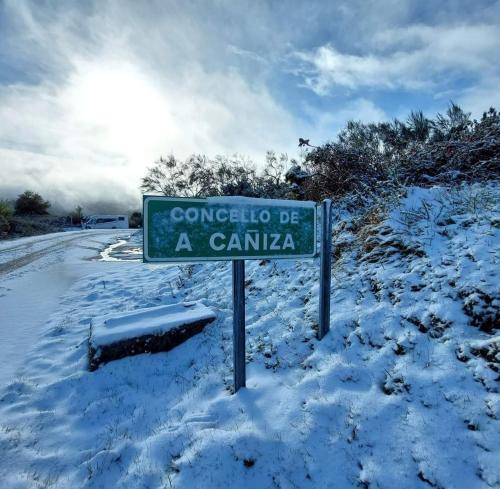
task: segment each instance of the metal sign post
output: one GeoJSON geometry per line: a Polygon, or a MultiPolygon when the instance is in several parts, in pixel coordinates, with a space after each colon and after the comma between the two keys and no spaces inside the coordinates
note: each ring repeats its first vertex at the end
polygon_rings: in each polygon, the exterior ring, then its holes
{"type": "Polygon", "coordinates": [[[331,213],[332,201],[329,199],[324,199],[321,205],[321,238],[320,261],[320,278],[319,317],[319,324],[318,339],[322,339],[329,331],[330,327],[330,307],[331,285],[331,263],[332,241],[332,217],[331,213]]]}
{"type": "Polygon", "coordinates": [[[144,237],[143,262],[194,262],[212,260],[232,260],[234,392],[246,386],[245,360],[245,290],[244,285],[245,259],[255,259],[314,258],[317,250],[316,203],[301,201],[245,198],[241,197],[217,197],[204,199],[174,198],[159,196],[144,196],[144,237]]]}
{"type": "Polygon", "coordinates": [[[232,277],[233,299],[233,354],[234,376],[234,392],[236,392],[242,387],[246,387],[245,351],[245,287],[244,283],[245,271],[245,260],[232,260],[232,277]]]}

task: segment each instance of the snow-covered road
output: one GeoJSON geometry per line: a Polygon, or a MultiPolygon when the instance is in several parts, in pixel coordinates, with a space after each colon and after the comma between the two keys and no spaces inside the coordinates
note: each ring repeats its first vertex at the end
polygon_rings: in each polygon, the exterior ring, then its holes
{"type": "Polygon", "coordinates": [[[22,373],[22,366],[27,355],[36,343],[40,328],[58,306],[60,297],[80,278],[90,273],[128,264],[98,261],[92,259],[98,257],[101,250],[121,237],[130,235],[130,231],[100,231],[81,231],[62,233],[26,238],[0,243],[0,357],[2,366],[0,370],[0,387],[4,386],[22,373]]]}

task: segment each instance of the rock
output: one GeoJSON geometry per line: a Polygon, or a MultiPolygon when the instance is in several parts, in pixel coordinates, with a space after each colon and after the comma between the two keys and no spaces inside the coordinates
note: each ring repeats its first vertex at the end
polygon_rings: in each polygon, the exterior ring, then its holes
{"type": "Polygon", "coordinates": [[[213,311],[199,302],[192,302],[135,310],[130,312],[107,315],[94,321],[91,327],[91,332],[89,340],[89,370],[94,371],[103,363],[142,353],[154,353],[168,351],[172,349],[203,330],[205,326],[215,320],[216,316],[213,311]]]}

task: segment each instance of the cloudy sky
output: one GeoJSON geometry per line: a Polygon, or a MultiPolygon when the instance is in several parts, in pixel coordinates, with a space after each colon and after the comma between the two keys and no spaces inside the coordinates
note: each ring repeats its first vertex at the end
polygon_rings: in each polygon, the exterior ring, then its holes
{"type": "Polygon", "coordinates": [[[269,148],[297,157],[297,137],[307,137],[317,144],[332,138],[348,119],[372,121],[405,116],[410,110],[421,109],[429,115],[444,110],[451,99],[476,115],[492,105],[500,108],[500,1],[353,0],[343,1],[204,0],[192,1],[82,0],[78,1],[0,0],[0,197],[10,197],[27,188],[39,191],[58,205],[69,206],[101,199],[136,205],[140,197],[138,187],[147,167],[161,155],[187,156],[192,153],[248,155],[259,164],[269,148]]]}

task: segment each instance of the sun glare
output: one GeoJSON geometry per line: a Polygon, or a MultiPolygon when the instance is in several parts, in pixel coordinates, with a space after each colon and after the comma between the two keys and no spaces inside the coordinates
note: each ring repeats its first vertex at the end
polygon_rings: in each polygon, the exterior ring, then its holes
{"type": "Polygon", "coordinates": [[[142,158],[151,153],[156,154],[164,144],[176,137],[176,133],[166,96],[158,85],[135,67],[128,64],[106,66],[100,65],[81,66],[70,79],[69,87],[64,98],[72,113],[72,117],[78,124],[83,125],[90,134],[102,142],[102,148],[123,154],[132,159],[142,158]]]}

